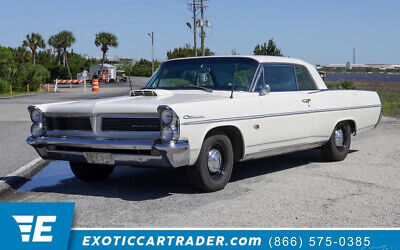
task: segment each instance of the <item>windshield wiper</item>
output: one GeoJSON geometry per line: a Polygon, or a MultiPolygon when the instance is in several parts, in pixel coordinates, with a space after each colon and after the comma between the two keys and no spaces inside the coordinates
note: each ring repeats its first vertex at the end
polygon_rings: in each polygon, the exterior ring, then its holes
{"type": "Polygon", "coordinates": [[[189,85],[187,85],[179,86],[178,89],[182,88],[183,90],[183,88],[192,89],[197,89],[202,90],[208,92],[213,92],[213,90],[209,88],[204,87],[191,84],[189,85]]]}

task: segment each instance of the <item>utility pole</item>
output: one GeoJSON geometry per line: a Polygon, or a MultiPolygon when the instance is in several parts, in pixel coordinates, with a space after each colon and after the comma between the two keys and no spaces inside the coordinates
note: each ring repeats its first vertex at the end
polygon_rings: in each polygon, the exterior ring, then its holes
{"type": "Polygon", "coordinates": [[[196,16],[196,0],[193,0],[193,24],[194,40],[194,49],[195,57],[197,57],[197,33],[196,16]]]}
{"type": "Polygon", "coordinates": [[[204,56],[205,56],[205,45],[204,47],[205,39],[204,22],[204,0],[201,0],[201,6],[200,4],[201,12],[201,19],[200,23],[201,31],[200,37],[201,35],[201,55],[204,56]]]}
{"type": "Polygon", "coordinates": [[[356,48],[353,48],[353,64],[356,64],[356,48]]]}
{"type": "MultiPolygon", "coordinates": [[[[209,20],[204,20],[204,15],[205,9],[207,6],[203,3],[208,0],[192,0],[193,2],[192,3],[188,3],[189,9],[193,11],[193,26],[194,40],[194,44],[195,56],[197,56],[197,27],[200,27],[201,49],[201,56],[205,56],[205,26],[207,27],[211,27],[211,24],[209,20]],[[197,11],[199,7],[201,15],[200,19],[197,19],[197,15],[196,11],[197,11]]],[[[186,24],[191,30],[191,24],[188,22],[186,24]]]]}
{"type": "MultiPolygon", "coordinates": [[[[188,2],[189,10],[191,10],[193,13],[193,26],[194,50],[194,56],[197,57],[197,7],[198,5],[197,1],[199,0],[193,0],[193,2],[191,3],[188,2]]],[[[192,30],[190,23],[186,23],[187,26],[192,30]]]]}
{"type": "Polygon", "coordinates": [[[152,74],[154,74],[154,32],[150,32],[152,33],[148,33],[148,35],[151,39],[152,47],[152,74]]]}

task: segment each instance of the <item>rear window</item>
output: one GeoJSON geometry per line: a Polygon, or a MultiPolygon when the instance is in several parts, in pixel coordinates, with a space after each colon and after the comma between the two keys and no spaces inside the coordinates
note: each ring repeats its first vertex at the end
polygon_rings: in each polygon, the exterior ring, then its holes
{"type": "Polygon", "coordinates": [[[295,68],[298,85],[299,90],[316,90],[315,85],[308,72],[304,67],[300,66],[296,66],[295,68]]]}
{"type": "Polygon", "coordinates": [[[270,65],[266,64],[265,66],[264,64],[264,70],[265,84],[268,84],[270,86],[271,92],[292,91],[296,91],[297,90],[296,79],[294,68],[292,65],[270,65]]]}

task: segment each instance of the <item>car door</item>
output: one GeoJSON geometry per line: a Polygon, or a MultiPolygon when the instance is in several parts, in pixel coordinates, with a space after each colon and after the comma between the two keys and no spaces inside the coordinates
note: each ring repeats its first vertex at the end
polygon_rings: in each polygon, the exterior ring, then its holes
{"type": "Polygon", "coordinates": [[[299,91],[296,70],[296,66],[287,64],[264,64],[256,85],[255,91],[259,91],[262,87],[262,84],[269,85],[270,91],[268,94],[259,96],[263,111],[263,116],[260,120],[260,125],[262,140],[264,143],[261,150],[266,150],[310,143],[312,124],[312,117],[310,113],[310,98],[307,91],[299,91]]]}

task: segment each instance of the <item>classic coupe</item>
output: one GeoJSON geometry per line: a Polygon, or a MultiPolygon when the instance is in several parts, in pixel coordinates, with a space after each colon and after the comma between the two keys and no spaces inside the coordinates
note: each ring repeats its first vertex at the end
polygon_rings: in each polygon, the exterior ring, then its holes
{"type": "Polygon", "coordinates": [[[197,188],[207,192],[221,190],[227,185],[236,162],[318,147],[327,161],[340,161],[345,159],[349,151],[352,136],[375,127],[380,120],[381,104],[377,92],[349,90],[328,90],[315,67],[301,60],[283,57],[261,56],[228,56],[224,57],[204,57],[170,60],[163,63],[142,89],[130,91],[129,95],[111,98],[35,105],[28,108],[33,123],[31,129],[32,136],[27,139],[27,143],[33,146],[42,158],[68,161],[75,176],[84,181],[104,180],[110,176],[115,166],[119,165],[145,167],[187,168],[190,180],[197,188]]]}

